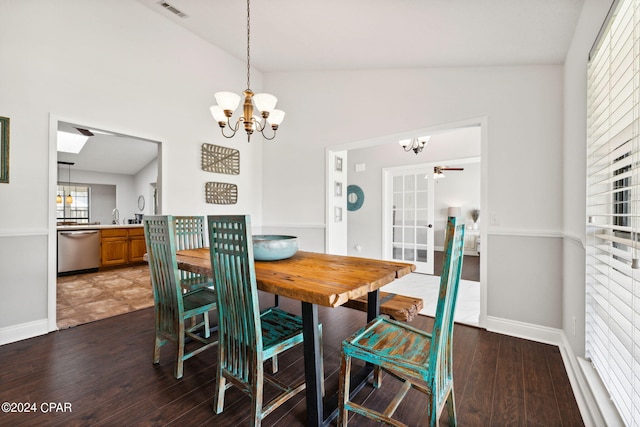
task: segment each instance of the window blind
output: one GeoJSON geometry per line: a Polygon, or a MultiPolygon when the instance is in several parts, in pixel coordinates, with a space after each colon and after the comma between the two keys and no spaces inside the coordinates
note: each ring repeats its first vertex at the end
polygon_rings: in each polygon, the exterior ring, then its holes
{"type": "Polygon", "coordinates": [[[626,425],[640,427],[640,185],[640,18],[640,0],[620,0],[614,5],[590,59],[588,67],[587,191],[586,304],[586,324],[585,351],[603,382],[626,425]]]}

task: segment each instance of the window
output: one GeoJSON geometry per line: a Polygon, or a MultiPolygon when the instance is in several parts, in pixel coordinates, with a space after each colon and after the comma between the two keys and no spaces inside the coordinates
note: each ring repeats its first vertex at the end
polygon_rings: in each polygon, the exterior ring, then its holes
{"type": "Polygon", "coordinates": [[[90,190],[88,186],[80,185],[57,185],[57,193],[59,196],[60,203],[57,203],[57,222],[66,222],[89,223],[90,190]],[[71,195],[71,203],[68,203],[68,196],[71,195]]]}
{"type": "Polygon", "coordinates": [[[626,425],[640,426],[640,238],[640,154],[640,2],[636,0],[620,0],[614,5],[591,55],[588,68],[587,193],[586,302],[586,330],[585,345],[586,355],[599,375],[626,425]]]}

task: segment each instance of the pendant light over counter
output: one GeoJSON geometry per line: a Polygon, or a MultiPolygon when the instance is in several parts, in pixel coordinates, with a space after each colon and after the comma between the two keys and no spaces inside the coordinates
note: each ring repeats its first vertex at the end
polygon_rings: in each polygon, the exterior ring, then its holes
{"type": "MultiPolygon", "coordinates": [[[[59,166],[60,164],[67,165],[68,167],[68,183],[67,187],[70,188],[70,167],[76,163],[72,162],[58,161],[59,166]]],[[[73,202],[73,198],[71,195],[70,189],[69,192],[66,197],[66,204],[70,206],[73,202]]],[[[64,197],[64,190],[62,195],[58,194],[57,193],[56,202],[58,204],[62,203],[62,197],[64,197]]]]}

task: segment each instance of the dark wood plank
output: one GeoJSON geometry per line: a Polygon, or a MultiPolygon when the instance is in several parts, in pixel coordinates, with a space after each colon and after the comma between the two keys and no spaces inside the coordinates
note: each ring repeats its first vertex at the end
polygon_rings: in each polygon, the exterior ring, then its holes
{"type": "Polygon", "coordinates": [[[549,425],[550,420],[561,419],[561,415],[556,400],[553,385],[554,380],[551,375],[547,362],[546,353],[552,347],[530,341],[523,340],[523,368],[527,373],[524,384],[526,408],[526,418],[528,423],[533,424],[549,425]]]}
{"type": "Polygon", "coordinates": [[[523,352],[521,342],[515,338],[504,339],[501,337],[496,369],[495,388],[501,392],[494,397],[492,404],[492,414],[491,421],[492,425],[499,425],[503,426],[514,425],[518,426],[525,424],[525,409],[523,368],[523,352]]]}
{"type": "Polygon", "coordinates": [[[558,348],[552,347],[546,352],[546,357],[549,370],[552,379],[552,383],[555,397],[562,420],[562,425],[566,427],[582,426],[584,424],[575,399],[566,370],[564,368],[562,357],[558,348]]]}
{"type": "MultiPolygon", "coordinates": [[[[459,420],[465,420],[465,425],[480,426],[486,426],[491,425],[492,405],[494,399],[501,391],[495,387],[498,355],[500,344],[500,335],[486,331],[475,347],[466,350],[473,352],[469,374],[466,378],[457,376],[454,369],[454,385],[457,389],[456,401],[459,420]]],[[[454,331],[454,341],[456,336],[456,330],[460,329],[461,325],[456,324],[454,331]]],[[[454,364],[457,355],[454,351],[454,364]]]]}

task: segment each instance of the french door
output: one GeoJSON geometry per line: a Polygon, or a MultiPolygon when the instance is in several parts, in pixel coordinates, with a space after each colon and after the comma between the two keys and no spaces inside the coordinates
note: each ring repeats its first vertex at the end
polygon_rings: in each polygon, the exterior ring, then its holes
{"type": "Polygon", "coordinates": [[[392,169],[385,171],[384,234],[383,243],[385,259],[411,262],[417,266],[416,272],[427,274],[433,274],[434,232],[433,226],[434,218],[434,191],[433,166],[410,170],[392,169]]]}

